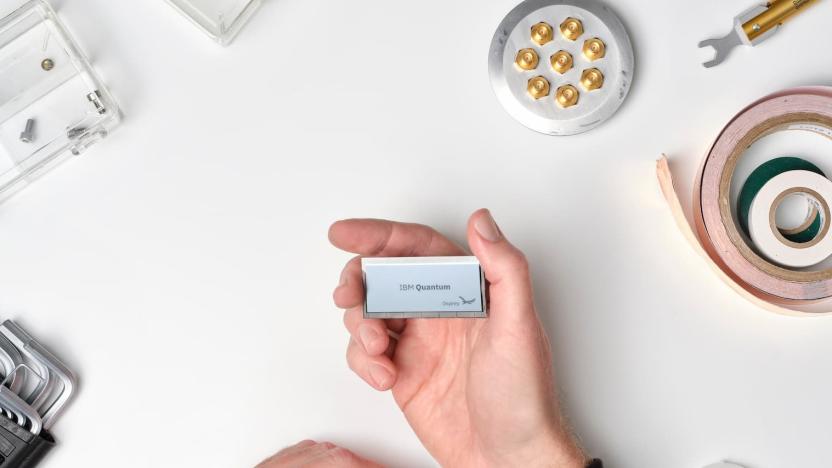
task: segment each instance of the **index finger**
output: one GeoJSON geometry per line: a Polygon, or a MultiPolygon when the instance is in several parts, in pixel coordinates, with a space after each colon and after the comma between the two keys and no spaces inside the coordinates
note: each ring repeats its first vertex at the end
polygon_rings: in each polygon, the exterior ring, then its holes
{"type": "Polygon", "coordinates": [[[329,229],[329,239],[333,245],[343,250],[365,256],[389,256],[393,257],[432,256],[465,255],[465,251],[458,245],[428,226],[410,223],[405,223],[376,219],[348,219],[335,222],[329,229]]]}

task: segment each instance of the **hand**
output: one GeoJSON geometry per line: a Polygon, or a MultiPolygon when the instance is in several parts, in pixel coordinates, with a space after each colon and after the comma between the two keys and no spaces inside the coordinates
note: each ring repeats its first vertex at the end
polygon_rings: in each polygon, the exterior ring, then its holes
{"type": "MultiPolygon", "coordinates": [[[[467,230],[468,244],[481,263],[490,286],[489,319],[363,319],[364,291],[359,256],[348,262],[333,296],[337,306],[345,309],[344,322],[351,335],[346,358],[351,369],[378,391],[392,389],[393,396],[411,426],[431,455],[443,466],[519,466],[584,467],[585,458],[562,423],[556,397],[548,339],[535,311],[529,269],[524,255],[505,238],[487,210],[479,210],[470,217],[467,230]]],[[[435,256],[466,255],[463,249],[429,227],[381,220],[353,220],[334,222],[329,231],[330,241],[338,248],[364,256],[435,256]]]]}
{"type": "Polygon", "coordinates": [[[380,466],[356,455],[348,450],[327,442],[320,443],[310,440],[305,440],[286,448],[260,463],[254,468],[328,468],[332,467],[347,468],[380,468],[380,466]]]}

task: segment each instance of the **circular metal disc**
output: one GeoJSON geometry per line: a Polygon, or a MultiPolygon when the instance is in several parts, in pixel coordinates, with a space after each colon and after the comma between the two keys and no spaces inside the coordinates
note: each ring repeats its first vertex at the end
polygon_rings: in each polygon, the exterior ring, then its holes
{"type": "Polygon", "coordinates": [[[496,30],[489,52],[489,73],[496,96],[508,113],[527,127],[542,133],[553,135],[572,135],[590,130],[611,117],[624,101],[632,84],[634,69],[634,56],[631,42],[621,21],[608,7],[593,0],[582,0],[576,3],[560,0],[527,0],[516,7],[507,15],[496,30]],[[562,109],[554,98],[557,88],[568,84],[574,86],[580,93],[578,104],[562,109]],[[535,70],[522,70],[515,63],[516,54],[523,48],[533,48],[541,58],[535,70]],[[582,71],[590,68],[597,68],[604,76],[603,87],[587,92],[580,84],[582,71]],[[579,19],[583,23],[584,33],[573,42],[564,38],[558,27],[568,17],[579,19]],[[591,61],[581,53],[584,41],[596,37],[601,39],[607,47],[603,58],[591,61]],[[540,22],[545,22],[554,28],[554,39],[541,47],[531,39],[531,27],[540,22]],[[563,49],[572,55],[574,63],[573,68],[561,75],[551,67],[550,56],[563,49]],[[551,90],[548,96],[538,99],[531,97],[527,91],[529,79],[540,75],[549,81],[551,90]]]}

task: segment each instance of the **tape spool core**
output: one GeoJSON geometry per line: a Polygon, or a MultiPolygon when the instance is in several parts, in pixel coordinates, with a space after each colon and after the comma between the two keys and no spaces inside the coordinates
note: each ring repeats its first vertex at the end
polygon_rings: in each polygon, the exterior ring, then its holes
{"type": "MultiPolygon", "coordinates": [[[[798,243],[804,243],[810,241],[819,234],[821,220],[819,217],[820,212],[817,204],[809,200],[806,194],[792,193],[784,196],[782,200],[775,210],[775,223],[778,230],[784,237],[807,233],[811,234],[811,237],[805,240],[794,240],[787,238],[789,240],[798,243]],[[787,227],[781,224],[780,218],[781,210],[787,211],[789,200],[799,199],[803,202],[805,210],[802,221],[798,224],[787,227]],[[819,227],[813,231],[807,231],[817,222],[819,227]]],[[[789,223],[785,220],[783,224],[789,223]]]]}
{"type": "Polygon", "coordinates": [[[824,237],[828,234],[829,228],[830,211],[829,206],[825,199],[815,191],[806,187],[794,187],[781,193],[775,200],[771,206],[769,216],[769,221],[773,235],[785,245],[792,248],[803,249],[811,247],[815,245],[824,237]],[[806,218],[801,225],[790,229],[783,229],[778,226],[776,220],[776,213],[785,199],[790,195],[798,194],[804,196],[808,201],[810,208],[807,213],[806,218]],[[818,216],[821,224],[820,230],[809,240],[805,242],[795,242],[786,238],[785,235],[793,234],[805,231],[814,221],[818,216]]]}

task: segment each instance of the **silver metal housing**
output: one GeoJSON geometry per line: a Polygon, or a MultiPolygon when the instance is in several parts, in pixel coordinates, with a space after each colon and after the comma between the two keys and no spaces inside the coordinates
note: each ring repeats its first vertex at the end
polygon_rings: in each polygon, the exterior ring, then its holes
{"type": "Polygon", "coordinates": [[[622,23],[609,7],[593,0],[527,0],[516,7],[502,20],[493,37],[489,53],[489,73],[496,96],[508,113],[525,126],[542,133],[563,136],[586,132],[610,118],[619,108],[628,94],[634,76],[634,55],[630,39],[622,23]],[[537,70],[521,71],[514,63],[516,53],[522,48],[535,48],[541,58],[537,70]],[[580,91],[580,98],[577,105],[562,109],[554,99],[555,89],[570,83],[580,91]],[[606,55],[601,59],[591,62],[582,55],[583,40],[599,36],[606,45],[606,55]],[[587,92],[580,84],[582,70],[593,67],[598,69],[605,75],[603,88],[587,92]],[[561,36],[558,26],[567,17],[578,18],[583,24],[584,32],[577,41],[569,41],[561,36]],[[575,63],[572,69],[561,75],[554,71],[549,63],[549,56],[563,49],[572,54],[575,63]],[[527,94],[528,79],[541,75],[550,81],[551,89],[548,97],[536,100],[527,94]],[[554,28],[554,39],[541,47],[532,41],[530,33],[532,26],[544,20],[554,28]]]}

